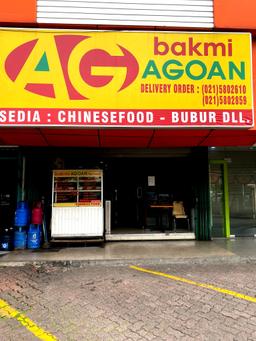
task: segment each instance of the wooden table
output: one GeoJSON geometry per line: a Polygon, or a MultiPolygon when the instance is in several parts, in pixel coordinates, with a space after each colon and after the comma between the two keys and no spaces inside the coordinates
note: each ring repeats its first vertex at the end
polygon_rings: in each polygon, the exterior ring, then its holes
{"type": "Polygon", "coordinates": [[[154,205],[149,205],[151,209],[152,208],[173,208],[173,205],[167,204],[152,204],[154,205]]]}
{"type": "Polygon", "coordinates": [[[146,210],[145,218],[145,222],[146,222],[148,215],[148,208],[150,209],[156,209],[160,210],[160,214],[158,215],[157,219],[159,222],[159,226],[162,230],[162,210],[168,210],[168,221],[169,229],[173,228],[172,227],[172,213],[173,205],[171,204],[150,204],[146,210]]]}

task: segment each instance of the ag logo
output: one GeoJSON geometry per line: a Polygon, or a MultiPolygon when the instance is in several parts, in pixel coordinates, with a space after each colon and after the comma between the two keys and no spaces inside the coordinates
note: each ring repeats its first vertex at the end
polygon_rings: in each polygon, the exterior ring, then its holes
{"type": "Polygon", "coordinates": [[[122,90],[129,86],[137,77],[139,70],[139,66],[137,61],[133,55],[121,45],[115,45],[119,52],[115,56],[102,49],[86,49],[86,43],[92,40],[90,36],[76,35],[53,35],[50,40],[42,39],[34,39],[23,44],[14,49],[7,57],[5,63],[5,70],[9,78],[19,86],[32,93],[51,98],[60,98],[65,91],[65,98],[72,100],[81,100],[88,99],[84,90],[81,90],[81,83],[94,88],[101,88],[109,84],[113,79],[116,73],[115,68],[125,68],[125,77],[118,91],[122,90]],[[99,73],[102,67],[105,72],[99,73]]]}

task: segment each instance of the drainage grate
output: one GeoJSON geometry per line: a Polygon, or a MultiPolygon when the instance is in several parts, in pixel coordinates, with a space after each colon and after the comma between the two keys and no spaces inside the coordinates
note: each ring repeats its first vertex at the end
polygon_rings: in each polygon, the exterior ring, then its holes
{"type": "Polygon", "coordinates": [[[42,253],[49,252],[59,252],[60,250],[60,248],[51,248],[49,249],[34,249],[30,251],[33,252],[42,253]]]}

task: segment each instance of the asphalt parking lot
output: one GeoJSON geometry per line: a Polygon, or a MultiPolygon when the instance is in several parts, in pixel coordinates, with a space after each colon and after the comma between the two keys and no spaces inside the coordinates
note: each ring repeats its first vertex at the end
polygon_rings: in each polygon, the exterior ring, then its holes
{"type": "Polygon", "coordinates": [[[143,269],[128,266],[92,265],[73,267],[46,265],[39,267],[28,265],[21,267],[0,267],[0,340],[88,340],[92,341],[101,340],[216,340],[256,340],[256,264],[172,264],[140,266],[143,269]],[[143,272],[144,268],[154,272],[143,272]]]}

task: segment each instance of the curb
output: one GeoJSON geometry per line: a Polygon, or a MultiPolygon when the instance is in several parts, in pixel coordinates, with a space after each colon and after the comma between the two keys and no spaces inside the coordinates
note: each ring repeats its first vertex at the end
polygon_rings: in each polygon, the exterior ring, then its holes
{"type": "Polygon", "coordinates": [[[125,266],[133,264],[144,265],[179,264],[190,265],[188,264],[197,265],[205,265],[210,264],[214,265],[227,264],[244,264],[248,263],[252,264],[256,264],[256,257],[246,256],[241,256],[217,257],[211,256],[213,257],[204,257],[182,258],[170,258],[136,259],[106,259],[98,260],[100,259],[82,260],[60,260],[52,261],[54,260],[45,261],[47,260],[37,261],[14,261],[0,262],[0,268],[9,267],[20,267],[27,266],[31,265],[37,267],[67,267],[82,268],[88,266],[93,266],[97,265],[106,266],[125,266]]]}

